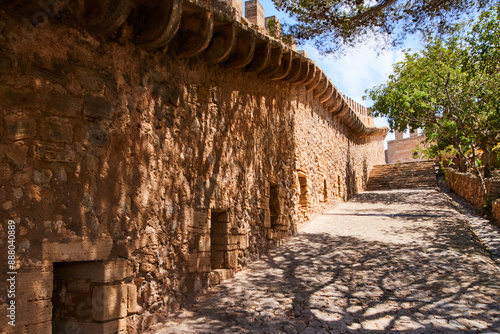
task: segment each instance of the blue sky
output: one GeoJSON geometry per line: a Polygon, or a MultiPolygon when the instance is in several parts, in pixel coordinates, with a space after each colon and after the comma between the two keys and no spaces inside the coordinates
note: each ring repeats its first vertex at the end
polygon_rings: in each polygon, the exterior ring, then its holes
{"type": "MultiPolygon", "coordinates": [[[[338,58],[321,56],[317,50],[310,45],[299,46],[299,49],[303,49],[307,51],[309,58],[314,59],[341,92],[367,107],[371,106],[372,101],[363,101],[364,91],[385,82],[387,78],[392,72],[392,64],[399,61],[403,60],[403,54],[401,50],[389,50],[382,52],[377,52],[373,47],[376,42],[374,38],[371,38],[357,48],[349,51],[345,55],[338,58]]],[[[287,15],[276,10],[271,0],[260,0],[265,10],[265,17],[274,15],[281,21],[290,20],[287,15]]],[[[375,120],[376,126],[388,126],[387,120],[380,118],[375,120]]],[[[394,139],[394,134],[390,133],[385,140],[394,139]]],[[[413,42],[411,48],[416,50],[417,43],[413,42]]]]}

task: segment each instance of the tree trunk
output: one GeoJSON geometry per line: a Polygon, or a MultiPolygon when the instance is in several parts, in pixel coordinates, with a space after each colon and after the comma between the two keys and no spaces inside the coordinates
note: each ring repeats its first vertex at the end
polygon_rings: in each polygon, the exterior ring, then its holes
{"type": "Polygon", "coordinates": [[[484,167],[484,177],[487,178],[491,177],[491,148],[487,146],[486,145],[483,149],[483,154],[482,158],[484,167]]]}
{"type": "Polygon", "coordinates": [[[457,158],[458,162],[457,165],[459,172],[466,173],[467,171],[467,165],[465,160],[462,156],[458,156],[457,158]]]}

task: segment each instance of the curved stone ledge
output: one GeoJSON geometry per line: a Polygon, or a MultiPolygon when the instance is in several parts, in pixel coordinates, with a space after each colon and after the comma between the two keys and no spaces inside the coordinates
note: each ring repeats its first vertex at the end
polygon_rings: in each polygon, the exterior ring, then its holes
{"type": "MultiPolygon", "coordinates": [[[[145,49],[158,49],[168,45],[179,59],[201,55],[206,62],[219,64],[228,69],[242,69],[256,72],[260,77],[292,84],[305,86],[306,91],[311,92],[325,108],[336,116],[358,137],[381,136],[387,134],[388,128],[375,128],[369,110],[341,94],[326,75],[313,61],[279,41],[248,26],[248,21],[234,8],[217,0],[107,0],[100,1],[81,0],[69,3],[69,10],[86,29],[94,33],[103,34],[115,31],[127,22],[132,25],[137,45],[145,49]]],[[[20,15],[24,15],[31,10],[36,10],[39,5],[37,0],[16,0],[5,6],[7,10],[20,15]]]]}

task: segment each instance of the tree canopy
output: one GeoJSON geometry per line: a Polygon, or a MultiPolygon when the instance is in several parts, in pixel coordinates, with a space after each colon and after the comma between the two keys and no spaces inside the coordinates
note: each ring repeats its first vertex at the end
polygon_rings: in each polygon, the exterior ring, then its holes
{"type": "Polygon", "coordinates": [[[500,82],[500,5],[496,5],[491,11],[484,12],[473,27],[464,28],[453,36],[445,39],[429,37],[423,50],[417,53],[405,52],[405,60],[394,65],[394,72],[385,84],[376,87],[367,92],[374,102],[373,111],[376,116],[387,116],[391,129],[404,130],[409,126],[413,128],[422,128],[429,145],[428,153],[432,156],[445,152],[454,153],[472,170],[480,176],[486,196],[480,158],[480,152],[486,154],[483,160],[485,177],[489,174],[490,153],[500,140],[500,95],[498,89],[500,82]]]}
{"type": "Polygon", "coordinates": [[[479,11],[494,3],[498,3],[498,0],[272,0],[277,8],[289,14],[297,23],[289,26],[289,31],[300,41],[313,41],[316,47],[324,53],[332,53],[343,50],[347,46],[354,46],[365,38],[370,33],[380,36],[384,36],[389,44],[396,45],[402,42],[407,35],[422,31],[432,31],[436,33],[446,33],[457,21],[476,16],[479,11]]]}

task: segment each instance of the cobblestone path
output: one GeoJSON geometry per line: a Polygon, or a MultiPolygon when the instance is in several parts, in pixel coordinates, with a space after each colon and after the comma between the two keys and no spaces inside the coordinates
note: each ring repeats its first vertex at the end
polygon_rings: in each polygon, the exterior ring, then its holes
{"type": "Polygon", "coordinates": [[[290,239],[282,246],[271,252],[269,256],[253,263],[246,269],[200,298],[194,306],[170,316],[167,322],[155,325],[151,333],[401,333],[500,333],[500,269],[482,249],[467,225],[443,195],[434,190],[398,190],[392,191],[366,192],[316,219],[304,227],[301,233],[290,239]]]}

